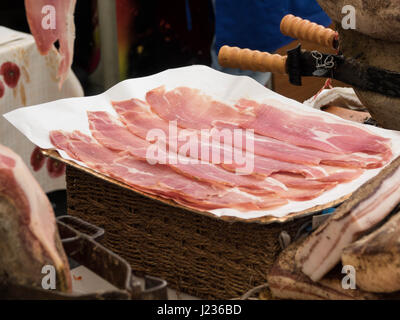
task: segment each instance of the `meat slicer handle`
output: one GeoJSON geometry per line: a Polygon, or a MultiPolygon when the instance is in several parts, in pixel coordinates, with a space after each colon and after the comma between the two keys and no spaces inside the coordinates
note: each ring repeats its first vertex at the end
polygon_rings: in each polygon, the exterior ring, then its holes
{"type": "Polygon", "coordinates": [[[338,33],[331,29],[315,23],[308,20],[297,17],[291,14],[287,14],[281,21],[280,28],[281,33],[287,36],[297,39],[314,43],[329,48],[338,49],[338,33]]]}
{"type": "Polygon", "coordinates": [[[277,73],[286,74],[286,64],[287,56],[283,56],[278,54],[271,54],[267,52],[261,52],[257,50],[243,49],[236,47],[230,47],[226,45],[219,50],[218,59],[219,63],[222,67],[233,68],[238,68],[244,70],[248,70],[264,72],[272,72],[277,73]]]}

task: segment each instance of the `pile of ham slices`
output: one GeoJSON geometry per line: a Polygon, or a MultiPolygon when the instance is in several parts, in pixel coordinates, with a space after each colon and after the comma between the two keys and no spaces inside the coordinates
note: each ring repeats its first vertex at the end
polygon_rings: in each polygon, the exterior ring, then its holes
{"type": "Polygon", "coordinates": [[[58,130],[50,132],[50,140],[55,147],[66,152],[70,157],[93,169],[144,192],[170,199],[187,207],[204,211],[221,208],[231,208],[243,211],[266,210],[284,205],[291,201],[304,201],[313,199],[342,183],[358,178],[366,170],[382,167],[392,158],[390,140],[374,134],[358,126],[335,120],[288,111],[288,107],[275,100],[259,103],[246,99],[242,99],[231,105],[220,102],[194,88],[178,87],[167,91],[163,86],[147,92],[145,100],[133,99],[112,103],[117,116],[101,111],[89,111],[87,115],[92,137],[79,131],[67,132],[58,130]],[[195,157],[189,152],[183,154],[180,142],[173,144],[169,126],[172,122],[177,124],[176,136],[197,137],[194,141],[199,151],[207,147],[210,152],[223,155],[227,152],[244,152],[245,142],[240,149],[236,143],[215,144],[212,135],[207,140],[199,138],[204,129],[253,129],[255,134],[243,135],[243,142],[251,140],[253,147],[253,170],[247,174],[240,174],[241,166],[235,163],[215,163],[210,161],[209,153],[197,152],[197,161],[189,161],[195,157]],[[148,150],[156,143],[167,144],[166,163],[158,163],[150,157],[148,150]],[[161,130],[165,135],[164,141],[148,140],[148,133],[155,129],[161,130]],[[171,152],[179,150],[178,159],[170,160],[171,152]]]}

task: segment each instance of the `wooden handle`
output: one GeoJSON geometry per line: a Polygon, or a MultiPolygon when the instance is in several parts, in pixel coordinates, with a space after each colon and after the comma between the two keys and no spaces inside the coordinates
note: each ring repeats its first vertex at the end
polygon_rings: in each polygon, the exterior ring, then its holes
{"type": "Polygon", "coordinates": [[[261,52],[257,50],[241,49],[237,47],[231,47],[224,45],[220,50],[218,56],[219,63],[222,67],[233,68],[239,68],[243,70],[248,70],[264,72],[272,72],[286,74],[286,62],[287,56],[282,56],[278,54],[272,54],[265,52],[261,52]]]}
{"type": "Polygon", "coordinates": [[[338,33],[333,30],[301,18],[288,14],[282,19],[280,27],[281,33],[285,35],[293,38],[318,44],[326,47],[331,48],[337,49],[337,43],[338,33]]]}

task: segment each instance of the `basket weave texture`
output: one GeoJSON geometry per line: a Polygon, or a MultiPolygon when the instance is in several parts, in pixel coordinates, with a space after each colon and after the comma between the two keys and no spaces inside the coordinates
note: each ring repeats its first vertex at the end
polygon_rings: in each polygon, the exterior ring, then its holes
{"type": "Polygon", "coordinates": [[[280,233],[283,229],[293,237],[300,226],[309,218],[303,217],[283,224],[279,223],[264,224],[243,222],[229,222],[166,204],[121,187],[80,170],[67,166],[67,175],[68,213],[83,219],[105,229],[104,245],[127,260],[131,265],[135,274],[156,276],[167,280],[171,288],[205,299],[228,299],[240,296],[251,288],[266,282],[267,272],[281,250],[278,239],[280,233]]]}

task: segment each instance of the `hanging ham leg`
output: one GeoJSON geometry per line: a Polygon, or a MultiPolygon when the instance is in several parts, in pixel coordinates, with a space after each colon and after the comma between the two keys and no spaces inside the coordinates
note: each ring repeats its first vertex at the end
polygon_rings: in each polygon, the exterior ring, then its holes
{"type": "Polygon", "coordinates": [[[28,22],[32,33],[34,37],[39,51],[42,55],[46,55],[52,47],[54,42],[59,41],[60,48],[59,51],[61,58],[59,65],[57,77],[59,78],[59,86],[61,87],[68,75],[72,63],[73,57],[75,33],[74,18],[73,14],[75,8],[76,0],[25,0],[25,5],[28,22]],[[55,19],[52,18],[51,14],[55,14],[55,19]]]}
{"type": "Polygon", "coordinates": [[[56,273],[56,289],[60,291],[71,291],[71,281],[68,263],[60,241],[52,208],[46,196],[18,155],[6,147],[0,146],[0,282],[12,282],[17,284],[41,287],[43,277],[47,274],[42,274],[42,268],[47,265],[54,266],[56,273]]]}

